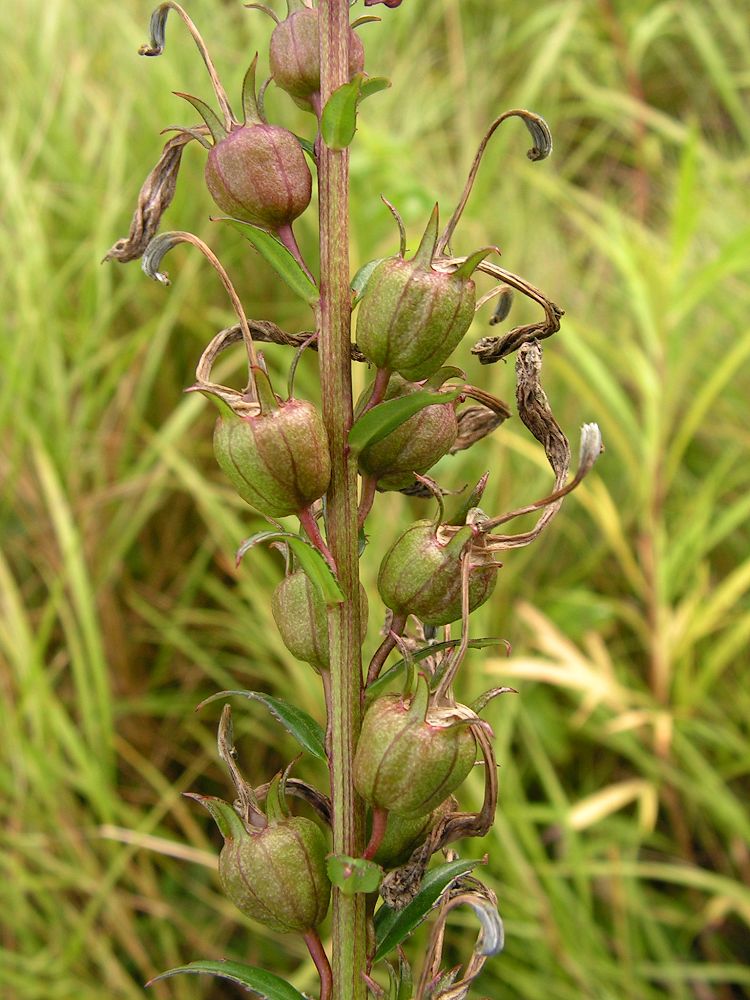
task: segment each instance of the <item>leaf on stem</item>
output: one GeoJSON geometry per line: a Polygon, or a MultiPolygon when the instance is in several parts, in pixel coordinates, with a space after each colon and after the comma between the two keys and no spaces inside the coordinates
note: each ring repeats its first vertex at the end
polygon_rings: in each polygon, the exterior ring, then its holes
{"type": "Polygon", "coordinates": [[[358,454],[365,448],[381,440],[417,413],[428,406],[449,403],[457,400],[463,392],[459,389],[449,392],[440,392],[420,391],[380,403],[368,411],[354,423],[349,433],[349,447],[354,454],[358,454]]]}
{"type": "Polygon", "coordinates": [[[379,258],[367,262],[357,271],[351,282],[350,286],[354,294],[352,305],[352,309],[360,301],[364,293],[365,288],[373,272],[378,265],[383,262],[386,258],[379,258]]]}
{"type": "Polygon", "coordinates": [[[321,118],[321,134],[326,145],[331,149],[340,150],[349,146],[356,132],[357,118],[357,107],[360,102],[370,96],[391,86],[390,80],[382,77],[368,78],[360,72],[350,82],[339,87],[332,93],[323,110],[321,118]]]}
{"type": "MultiPolygon", "coordinates": [[[[396,663],[366,688],[365,699],[368,704],[386,690],[391,683],[400,679],[408,666],[406,660],[402,659],[396,663]]],[[[460,644],[461,640],[457,639],[429,645],[410,654],[411,662],[417,662],[445,650],[452,649],[460,644]]],[[[470,640],[468,644],[469,648],[478,649],[497,644],[503,644],[508,641],[499,637],[486,637],[470,640]]]]}
{"type": "Polygon", "coordinates": [[[376,942],[375,962],[380,960],[409,936],[437,904],[447,889],[461,877],[483,862],[479,860],[457,860],[445,864],[428,872],[424,878],[418,893],[404,909],[398,911],[384,905],[377,912],[374,919],[376,942]]]}
{"type": "Polygon", "coordinates": [[[326,760],[323,729],[316,720],[301,709],[279,698],[260,692],[244,690],[228,690],[214,694],[200,703],[198,709],[214,701],[231,696],[239,696],[260,702],[283,727],[299,744],[302,748],[318,759],[326,760]]]}
{"type": "Polygon", "coordinates": [[[151,979],[147,985],[181,974],[205,974],[217,976],[247,988],[264,1000],[304,1000],[304,996],[287,982],[274,974],[253,966],[231,961],[200,960],[167,971],[151,979]]]}
{"type": "Polygon", "coordinates": [[[344,896],[352,896],[358,893],[368,893],[377,890],[383,875],[383,869],[375,862],[360,858],[355,858],[344,855],[331,855],[327,861],[327,871],[332,884],[339,888],[344,896]]]}
{"type": "Polygon", "coordinates": [[[318,289],[305,273],[289,250],[272,234],[249,223],[233,219],[223,219],[219,221],[229,221],[255,248],[292,290],[308,304],[313,305],[318,301],[319,295],[318,289]]]}
{"type": "Polygon", "coordinates": [[[238,549],[235,562],[240,562],[249,549],[260,543],[282,541],[289,545],[300,565],[327,605],[338,604],[344,602],[344,596],[337,580],[322,554],[301,536],[291,532],[270,530],[256,533],[245,540],[238,549]]]}

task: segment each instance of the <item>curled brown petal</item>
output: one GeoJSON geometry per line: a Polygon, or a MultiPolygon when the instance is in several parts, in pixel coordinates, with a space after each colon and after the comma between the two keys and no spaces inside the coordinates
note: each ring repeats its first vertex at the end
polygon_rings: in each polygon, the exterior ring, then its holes
{"type": "Polygon", "coordinates": [[[123,263],[140,258],[151,241],[157,234],[161,218],[173,199],[183,151],[186,145],[205,131],[201,127],[183,131],[167,140],[159,159],[143,183],[127,237],[119,239],[106,254],[103,261],[116,260],[123,263]]]}

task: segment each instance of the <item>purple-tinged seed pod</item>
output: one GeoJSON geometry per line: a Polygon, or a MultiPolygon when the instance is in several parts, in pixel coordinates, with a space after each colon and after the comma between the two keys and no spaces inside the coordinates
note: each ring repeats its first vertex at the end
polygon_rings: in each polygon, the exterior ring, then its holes
{"type": "Polygon", "coordinates": [[[386,695],[374,701],[365,715],[354,760],[354,781],[358,793],[374,809],[382,809],[406,819],[415,819],[428,815],[462,783],[473,767],[476,757],[476,740],[469,726],[463,723],[437,724],[429,717],[427,684],[420,681],[415,695],[409,701],[398,695],[386,695]]]}
{"type": "MultiPolygon", "coordinates": [[[[303,109],[320,113],[320,100],[321,78],[319,47],[319,13],[317,9],[305,7],[297,0],[288,0],[288,17],[278,23],[271,36],[269,55],[271,73],[276,84],[291,96],[297,105],[303,109]]],[[[350,78],[364,70],[364,48],[356,32],[350,29],[348,34],[349,46],[349,72],[350,78]]]]}
{"type": "Polygon", "coordinates": [[[438,232],[438,210],[436,205],[414,259],[406,260],[402,255],[384,260],[375,267],[362,293],[357,324],[357,344],[370,362],[380,369],[396,372],[409,381],[418,381],[435,373],[457,346],[469,328],[474,316],[476,301],[475,285],[470,276],[483,258],[495,248],[485,248],[470,257],[457,269],[451,273],[432,267],[438,232]]]}

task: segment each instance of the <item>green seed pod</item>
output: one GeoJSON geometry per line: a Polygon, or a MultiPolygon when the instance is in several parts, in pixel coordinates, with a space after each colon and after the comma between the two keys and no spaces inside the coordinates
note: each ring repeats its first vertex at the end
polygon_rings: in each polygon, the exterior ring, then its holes
{"type": "Polygon", "coordinates": [[[221,414],[215,427],[214,448],[218,464],[233,484],[242,499],[269,517],[280,517],[299,512],[325,493],[329,485],[331,468],[327,435],[321,416],[311,403],[293,398],[281,404],[275,397],[265,374],[258,370],[255,376],[256,385],[261,396],[261,406],[246,415],[238,415],[218,398],[221,414]]]}
{"type": "MultiPolygon", "coordinates": [[[[326,604],[303,570],[298,570],[285,577],[274,591],[271,605],[273,616],[284,644],[295,657],[310,664],[319,671],[329,669],[329,649],[326,604]]],[[[361,629],[360,638],[363,642],[367,631],[368,603],[365,590],[360,583],[361,629]]]]}
{"type": "Polygon", "coordinates": [[[316,824],[308,819],[292,816],[270,823],[264,829],[250,832],[226,842],[219,859],[219,874],[223,891],[239,910],[248,916],[277,931],[306,932],[321,923],[327,912],[330,894],[330,884],[326,869],[326,857],[328,850],[324,836],[316,824]]]}
{"type": "MultiPolygon", "coordinates": [[[[317,9],[305,8],[293,2],[289,4],[290,15],[278,24],[271,35],[269,56],[271,73],[277,86],[288,93],[300,107],[306,110],[319,110],[320,92],[319,13],[317,9]]],[[[364,48],[355,31],[349,29],[349,70],[350,78],[364,70],[364,48]]]]}
{"type": "Polygon", "coordinates": [[[423,843],[437,822],[444,814],[453,810],[457,804],[454,798],[450,797],[429,814],[415,819],[407,819],[392,812],[388,814],[386,832],[372,860],[387,869],[397,867],[405,863],[417,847],[423,843]]]}
{"type": "MultiPolygon", "coordinates": [[[[363,449],[359,457],[359,466],[361,473],[376,477],[380,490],[398,490],[410,485],[414,479],[414,473],[422,474],[428,470],[449,451],[458,434],[458,425],[455,402],[446,402],[424,408],[380,441],[363,449]]],[[[422,385],[404,380],[400,375],[392,375],[385,396],[385,400],[401,397],[425,389],[422,385]]],[[[372,385],[363,392],[357,405],[357,411],[361,411],[371,396],[372,385]]],[[[436,401],[440,399],[440,392],[435,390],[436,401]]]]}
{"type": "Polygon", "coordinates": [[[354,781],[358,793],[371,807],[384,809],[406,819],[415,819],[426,816],[461,784],[472,768],[476,755],[476,742],[473,733],[465,724],[445,723],[428,713],[428,693],[426,683],[420,683],[416,695],[407,703],[400,695],[386,695],[376,700],[366,712],[356,751],[354,765],[354,781]]]}
{"type": "MultiPolygon", "coordinates": [[[[443,625],[459,620],[462,612],[461,583],[461,555],[467,545],[473,546],[471,526],[466,526],[450,531],[426,519],[412,524],[395,542],[382,561],[378,577],[378,590],[385,604],[397,615],[413,614],[429,625],[443,625]]],[[[487,561],[472,568],[469,580],[469,610],[473,611],[489,598],[495,586],[497,566],[493,561],[487,561]]]]}
{"type": "Polygon", "coordinates": [[[454,350],[471,325],[476,305],[475,285],[470,275],[490,249],[481,250],[452,273],[434,269],[433,260],[437,240],[438,214],[436,205],[416,255],[409,262],[401,255],[383,261],[375,267],[362,293],[357,324],[357,343],[369,361],[379,368],[397,372],[407,380],[418,381],[434,373],[454,350]]]}
{"type": "Polygon", "coordinates": [[[259,123],[240,127],[233,130],[210,149],[205,170],[206,185],[217,206],[229,216],[271,231],[277,231],[290,225],[309,205],[312,191],[312,177],[299,142],[291,132],[278,126],[259,123]]]}

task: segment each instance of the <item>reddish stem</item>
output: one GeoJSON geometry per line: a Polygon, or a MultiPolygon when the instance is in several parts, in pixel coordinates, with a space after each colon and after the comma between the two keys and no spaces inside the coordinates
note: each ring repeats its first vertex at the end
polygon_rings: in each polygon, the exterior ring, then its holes
{"type": "Polygon", "coordinates": [[[362,857],[366,860],[372,860],[379,848],[384,838],[387,826],[388,816],[388,812],[385,808],[375,807],[372,813],[372,829],[370,839],[363,853],[362,857]]]}
{"type": "Polygon", "coordinates": [[[384,368],[378,368],[371,395],[360,415],[361,416],[382,401],[385,395],[391,375],[391,370],[384,368]]]}
{"type": "Polygon", "coordinates": [[[301,525],[304,529],[315,547],[322,553],[333,572],[337,575],[337,567],[334,558],[327,545],[318,527],[316,519],[311,510],[308,506],[299,511],[297,515],[301,525]]]}
{"type": "Polygon", "coordinates": [[[358,513],[358,525],[360,529],[364,526],[366,519],[372,508],[376,492],[377,484],[377,478],[374,476],[363,476],[361,494],[358,513]]]}
{"type": "Polygon", "coordinates": [[[297,243],[290,223],[277,229],[277,235],[280,240],[293,256],[313,285],[318,285],[306,264],[297,243]]]}
{"type": "Polygon", "coordinates": [[[406,624],[407,615],[394,615],[392,620],[391,627],[388,634],[381,645],[375,653],[370,663],[367,676],[366,686],[374,682],[378,677],[387,657],[396,645],[396,637],[402,634],[406,624]]]}
{"type": "Polygon", "coordinates": [[[333,980],[331,966],[317,931],[313,929],[304,934],[303,937],[319,974],[321,987],[320,1000],[330,1000],[332,994],[333,980]]]}

